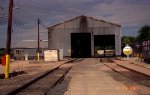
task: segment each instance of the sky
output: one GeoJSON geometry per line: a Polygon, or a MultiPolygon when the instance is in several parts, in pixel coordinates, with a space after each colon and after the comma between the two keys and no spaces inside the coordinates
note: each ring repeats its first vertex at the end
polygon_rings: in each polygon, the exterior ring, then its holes
{"type": "MultiPolygon", "coordinates": [[[[146,25],[150,25],[150,10],[149,12],[150,6],[150,0],[14,0],[14,5],[13,16],[15,20],[13,24],[12,43],[12,46],[18,46],[23,44],[21,43],[27,43],[22,41],[23,40],[36,40],[37,38],[37,18],[40,18],[43,23],[48,27],[72,18],[82,15],[84,15],[96,18],[96,19],[100,19],[119,24],[122,26],[121,29],[122,36],[136,36],[138,31],[142,26],[146,25]],[[18,19],[22,21],[17,23],[18,19]],[[22,29],[26,28],[28,27],[31,29],[22,29]],[[21,25],[15,25],[15,23],[19,24],[21,25]],[[23,27],[23,28],[18,27],[19,26],[23,27]]],[[[6,42],[7,22],[5,23],[0,23],[0,38],[1,42],[0,43],[0,47],[5,47],[6,42]]],[[[7,14],[9,0],[0,0],[0,7],[3,7],[3,9],[0,9],[0,17],[1,17],[5,16],[2,14],[7,14]]],[[[40,26],[40,36],[43,40],[47,39],[47,30],[42,26],[40,26]]],[[[36,42],[27,42],[29,43],[36,44],[36,42]]]]}

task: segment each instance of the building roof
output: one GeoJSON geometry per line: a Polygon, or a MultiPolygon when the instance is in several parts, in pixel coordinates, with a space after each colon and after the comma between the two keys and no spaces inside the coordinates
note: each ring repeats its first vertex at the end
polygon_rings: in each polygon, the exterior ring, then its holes
{"type": "Polygon", "coordinates": [[[48,29],[53,28],[54,27],[65,23],[76,19],[79,18],[81,18],[83,16],[87,18],[89,18],[103,22],[109,23],[110,24],[115,25],[119,27],[121,27],[121,25],[114,23],[103,20],[95,19],[97,18],[90,17],[83,15],[76,17],[72,19],[64,21],[64,22],[56,24],[47,28],[48,29]]]}

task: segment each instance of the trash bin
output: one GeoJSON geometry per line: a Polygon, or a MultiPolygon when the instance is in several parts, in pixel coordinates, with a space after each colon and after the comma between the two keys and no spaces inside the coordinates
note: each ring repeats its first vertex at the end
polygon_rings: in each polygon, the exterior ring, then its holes
{"type": "Polygon", "coordinates": [[[28,60],[28,54],[25,54],[25,60],[28,60]]]}

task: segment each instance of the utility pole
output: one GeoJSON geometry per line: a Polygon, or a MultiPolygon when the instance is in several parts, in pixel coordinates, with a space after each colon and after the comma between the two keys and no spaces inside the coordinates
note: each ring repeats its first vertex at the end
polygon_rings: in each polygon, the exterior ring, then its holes
{"type": "Polygon", "coordinates": [[[39,62],[40,58],[40,40],[39,33],[39,29],[40,19],[38,17],[38,42],[37,40],[38,44],[38,50],[37,59],[39,62]]]}
{"type": "Polygon", "coordinates": [[[12,25],[12,20],[13,6],[13,0],[9,0],[9,8],[8,21],[7,35],[6,51],[6,59],[5,72],[5,79],[8,79],[9,77],[9,71],[10,57],[10,51],[11,43],[11,39],[12,25]]]}

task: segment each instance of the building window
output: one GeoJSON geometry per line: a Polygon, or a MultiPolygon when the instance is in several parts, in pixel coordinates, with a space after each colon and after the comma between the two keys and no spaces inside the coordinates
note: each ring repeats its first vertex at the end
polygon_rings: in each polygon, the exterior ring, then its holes
{"type": "Polygon", "coordinates": [[[16,54],[19,54],[19,50],[16,50],[16,54]]]}
{"type": "Polygon", "coordinates": [[[21,54],[22,52],[22,50],[16,50],[16,54],[21,54]]]}

